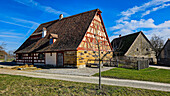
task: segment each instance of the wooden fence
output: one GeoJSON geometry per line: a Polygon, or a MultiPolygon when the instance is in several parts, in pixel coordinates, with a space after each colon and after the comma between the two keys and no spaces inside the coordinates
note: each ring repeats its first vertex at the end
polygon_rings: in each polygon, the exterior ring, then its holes
{"type": "MultiPolygon", "coordinates": [[[[123,60],[101,60],[101,64],[104,66],[113,67],[125,68],[136,69],[137,70],[144,69],[149,67],[149,59],[139,59],[133,60],[125,59],[123,60]]],[[[97,65],[97,67],[99,62],[100,61],[96,60],[89,59],[87,63],[88,66],[93,65],[97,65]]]]}

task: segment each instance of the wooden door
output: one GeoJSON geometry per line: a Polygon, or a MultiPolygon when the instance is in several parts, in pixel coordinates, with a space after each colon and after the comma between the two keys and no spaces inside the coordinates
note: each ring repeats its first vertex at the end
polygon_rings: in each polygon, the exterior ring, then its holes
{"type": "Polygon", "coordinates": [[[63,53],[58,53],[57,56],[57,66],[59,67],[63,67],[63,53]]]}

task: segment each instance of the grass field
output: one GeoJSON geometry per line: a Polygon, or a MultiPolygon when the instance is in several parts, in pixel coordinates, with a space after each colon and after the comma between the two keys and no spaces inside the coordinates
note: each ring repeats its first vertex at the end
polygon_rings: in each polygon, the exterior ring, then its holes
{"type": "MultiPolygon", "coordinates": [[[[146,81],[161,82],[166,83],[170,83],[170,70],[163,69],[159,69],[150,67],[145,69],[139,70],[132,69],[118,68],[114,68],[110,70],[102,72],[101,74],[104,78],[105,77],[113,78],[126,79],[141,80],[146,81]]],[[[98,76],[98,73],[94,75],[94,76],[98,76]]]]}
{"type": "MultiPolygon", "coordinates": [[[[6,60],[7,62],[11,62],[15,59],[8,59],[6,60]]],[[[5,62],[5,60],[6,59],[0,59],[1,61],[5,62]]]]}
{"type": "Polygon", "coordinates": [[[68,96],[73,95],[88,96],[105,95],[110,96],[108,95],[117,96],[158,96],[170,96],[170,93],[166,92],[149,90],[132,88],[127,87],[123,87],[113,86],[102,85],[102,90],[97,90],[99,85],[95,84],[80,83],[74,82],[65,81],[46,79],[35,78],[19,76],[5,75],[1,75],[0,73],[0,96],[33,96],[31,95],[38,96],[42,95],[45,96],[52,96],[57,95],[68,96]]]}

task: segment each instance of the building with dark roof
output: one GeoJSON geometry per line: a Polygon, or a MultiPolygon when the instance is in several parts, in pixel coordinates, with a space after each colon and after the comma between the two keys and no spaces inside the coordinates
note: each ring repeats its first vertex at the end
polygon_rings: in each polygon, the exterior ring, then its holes
{"type": "Polygon", "coordinates": [[[4,59],[6,54],[7,57],[8,55],[4,50],[0,50],[0,59],[4,59]]]}
{"type": "Polygon", "coordinates": [[[169,65],[170,65],[170,38],[169,38],[162,49],[159,55],[158,56],[158,64],[169,65]]]}
{"type": "MultiPolygon", "coordinates": [[[[16,51],[17,63],[22,63],[43,64],[48,64],[60,67],[85,67],[88,60],[91,59],[96,59],[96,51],[98,50],[97,45],[96,46],[98,40],[99,41],[101,45],[100,44],[100,49],[103,54],[107,52],[107,51],[111,51],[111,46],[102,18],[101,13],[102,13],[99,9],[95,9],[87,12],[82,13],[68,17],[63,18],[62,14],[61,16],[60,14],[60,19],[45,23],[41,24],[31,35],[16,51]]],[[[105,56],[105,59],[109,59],[111,55],[110,56],[111,52],[105,56]]]]}
{"type": "Polygon", "coordinates": [[[122,56],[130,57],[145,58],[151,59],[151,62],[152,60],[155,64],[157,62],[154,48],[150,42],[141,30],[140,32],[138,32],[124,36],[121,36],[118,38],[113,39],[111,43],[115,54],[113,54],[121,57],[122,56]]]}

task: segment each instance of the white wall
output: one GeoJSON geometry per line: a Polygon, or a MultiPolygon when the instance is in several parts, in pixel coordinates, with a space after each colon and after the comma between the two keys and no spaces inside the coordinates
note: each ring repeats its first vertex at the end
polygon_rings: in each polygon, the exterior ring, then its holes
{"type": "Polygon", "coordinates": [[[52,53],[52,55],[51,57],[51,53],[45,53],[45,61],[47,65],[52,65],[56,66],[56,53],[52,53]]]}

